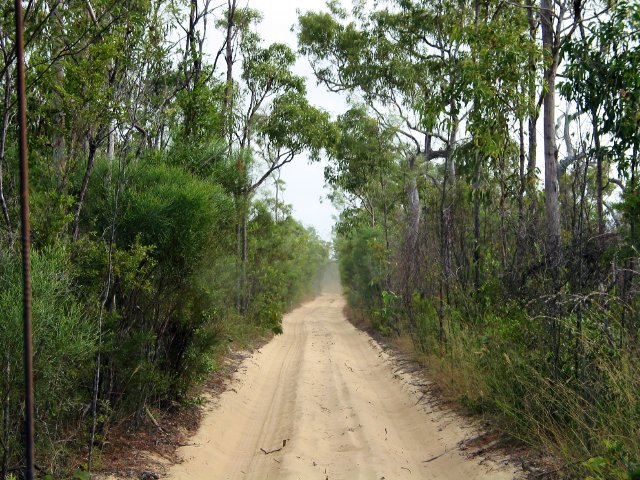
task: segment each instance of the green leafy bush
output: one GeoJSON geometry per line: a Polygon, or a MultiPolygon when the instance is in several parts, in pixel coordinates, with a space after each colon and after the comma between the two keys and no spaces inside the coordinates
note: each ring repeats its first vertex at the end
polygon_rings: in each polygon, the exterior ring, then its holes
{"type": "MultiPolygon", "coordinates": [[[[94,355],[96,347],[96,326],[94,320],[85,316],[75,298],[72,267],[69,261],[69,252],[60,247],[51,247],[32,255],[34,371],[37,452],[46,464],[54,468],[73,444],[83,438],[83,430],[77,431],[86,408],[94,355]]],[[[9,451],[18,454],[22,417],[21,403],[23,384],[22,356],[16,353],[22,352],[22,281],[20,256],[2,251],[0,258],[0,340],[4,352],[0,358],[4,378],[0,382],[3,394],[10,396],[9,429],[11,433],[9,451]]]]}

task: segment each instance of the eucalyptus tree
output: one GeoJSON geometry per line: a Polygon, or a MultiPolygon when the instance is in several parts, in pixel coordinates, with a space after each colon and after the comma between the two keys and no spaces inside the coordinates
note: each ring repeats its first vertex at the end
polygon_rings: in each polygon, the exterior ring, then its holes
{"type": "MultiPolygon", "coordinates": [[[[317,78],[333,91],[346,90],[360,95],[370,107],[375,109],[386,108],[401,120],[402,126],[397,132],[414,145],[415,150],[407,160],[410,170],[416,172],[422,160],[428,161],[447,157],[456,135],[457,89],[455,70],[455,56],[460,45],[452,44],[443,32],[430,30],[440,20],[436,12],[442,5],[422,7],[410,2],[402,2],[397,8],[380,10],[367,15],[360,11],[356,21],[345,24],[346,13],[334,7],[332,14],[308,13],[300,17],[299,43],[301,52],[309,56],[317,78]]],[[[415,244],[420,219],[419,200],[414,178],[409,180],[408,195],[410,208],[408,236],[410,244],[415,244]]],[[[456,172],[453,165],[450,170],[456,172]]]]}
{"type": "Polygon", "coordinates": [[[636,471],[638,454],[636,400],[624,406],[628,394],[611,395],[621,384],[626,392],[637,391],[638,285],[638,172],[640,91],[638,87],[640,12],[635,2],[495,1],[464,2],[394,0],[377,2],[357,2],[353,18],[331,1],[328,13],[306,13],[300,17],[299,38],[302,52],[309,56],[319,81],[331,90],[349,93],[352,103],[365,103],[364,111],[351,110],[337,119],[338,134],[331,146],[327,179],[337,189],[333,197],[349,202],[336,225],[336,243],[346,295],[355,316],[364,315],[383,334],[393,335],[409,327],[416,350],[437,358],[433,364],[447,368],[443,387],[462,397],[463,404],[497,411],[520,439],[521,434],[566,458],[568,475],[624,476],[636,471]],[[391,216],[402,221],[390,228],[392,249],[412,244],[411,225],[417,225],[419,236],[407,266],[417,273],[411,281],[399,262],[380,262],[380,253],[384,250],[378,225],[384,206],[376,204],[378,167],[387,178],[404,180],[407,193],[391,216]],[[545,188],[536,186],[536,120],[543,107],[545,188]],[[389,130],[397,157],[389,165],[373,140],[389,130]],[[551,393],[541,403],[522,401],[522,392],[551,393]],[[411,147],[399,176],[394,173],[406,145],[411,147]],[[557,94],[567,99],[567,110],[560,115],[557,94]],[[387,283],[380,282],[395,267],[401,272],[387,283]],[[468,379],[485,377],[486,383],[469,385],[468,379]],[[609,176],[609,167],[617,166],[618,174],[609,176]],[[429,151],[443,155],[430,161],[429,151]]]}
{"type": "Polygon", "coordinates": [[[256,136],[254,146],[247,153],[248,160],[245,164],[246,179],[241,183],[241,213],[240,236],[242,267],[239,290],[240,294],[239,308],[245,309],[248,299],[245,291],[248,256],[247,251],[247,208],[254,193],[272,174],[301,155],[305,151],[309,152],[312,158],[319,158],[320,151],[326,143],[329,130],[329,117],[327,113],[309,104],[303,91],[287,91],[277,96],[257,114],[250,116],[249,132],[246,141],[250,143],[252,134],[256,136]],[[256,177],[250,176],[249,171],[251,167],[256,177]]]}
{"type": "Polygon", "coordinates": [[[577,115],[587,115],[591,125],[591,144],[586,154],[594,158],[596,163],[596,190],[598,235],[604,235],[605,229],[603,198],[605,181],[611,181],[626,190],[625,182],[631,182],[632,188],[635,183],[640,134],[637,124],[639,94],[637,72],[640,61],[638,46],[640,38],[638,19],[640,8],[637,4],[622,2],[616,5],[604,21],[580,24],[580,36],[565,44],[563,52],[567,61],[564,70],[565,79],[560,83],[560,91],[563,96],[577,105],[577,115]],[[610,179],[606,163],[608,157],[617,168],[620,179],[610,179]]]}
{"type": "Polygon", "coordinates": [[[550,268],[558,274],[562,260],[561,229],[558,172],[559,168],[555,121],[556,117],[556,81],[562,58],[561,54],[563,46],[570,41],[578,26],[582,24],[585,7],[585,2],[570,2],[566,0],[555,2],[548,0],[540,0],[541,43],[544,55],[543,88],[539,103],[543,105],[543,128],[544,150],[545,180],[545,194],[547,233],[547,258],[550,268]]]}
{"type": "Polygon", "coordinates": [[[378,223],[382,224],[387,254],[390,249],[390,234],[389,230],[390,212],[394,187],[392,173],[396,169],[405,146],[398,142],[395,129],[381,124],[378,119],[370,115],[364,106],[356,106],[339,116],[334,126],[336,135],[330,139],[330,146],[326,151],[332,161],[325,169],[325,178],[334,188],[339,189],[352,196],[368,214],[371,227],[375,228],[378,223]]]}
{"type": "MultiPolygon", "coordinates": [[[[346,91],[359,97],[378,115],[380,121],[398,125],[396,132],[411,147],[406,156],[406,220],[402,258],[405,300],[409,301],[418,277],[416,257],[421,229],[422,209],[418,184],[428,163],[440,158],[445,162],[447,173],[441,191],[446,192],[456,173],[451,154],[456,145],[461,108],[461,79],[459,59],[462,43],[450,35],[453,6],[443,2],[424,4],[416,2],[392,2],[390,7],[367,13],[362,9],[355,9],[355,19],[348,21],[347,13],[332,3],[330,13],[307,13],[301,16],[298,37],[301,53],[308,56],[318,80],[332,91],[346,91]]],[[[449,211],[442,202],[442,222],[449,223],[449,211]]],[[[441,256],[448,257],[449,252],[443,251],[441,256]]]]}
{"type": "Polygon", "coordinates": [[[225,135],[228,135],[227,146],[229,154],[235,161],[236,179],[232,188],[237,207],[238,309],[246,309],[248,299],[245,294],[246,275],[248,259],[247,246],[247,218],[252,197],[257,189],[273,174],[306,150],[317,156],[324,136],[323,125],[328,125],[328,115],[310,104],[306,98],[305,79],[293,73],[296,55],[287,45],[279,43],[264,45],[256,29],[261,19],[260,13],[252,9],[233,7],[233,16],[220,19],[217,25],[228,33],[224,48],[228,49],[231,41],[232,62],[227,51],[227,81],[224,95],[225,135]],[[233,77],[234,65],[241,60],[239,79],[233,77]]]}
{"type": "MultiPolygon", "coordinates": [[[[577,109],[576,118],[587,117],[591,127],[582,153],[573,155],[574,161],[585,159],[585,177],[590,165],[595,164],[596,229],[597,249],[600,254],[615,247],[613,222],[606,222],[604,211],[605,200],[611,189],[608,185],[617,185],[621,190],[621,201],[617,207],[622,213],[625,226],[621,228],[625,242],[618,246],[614,266],[619,262],[624,264],[624,271],[618,281],[623,307],[620,317],[621,324],[631,338],[636,338],[638,321],[632,313],[636,300],[632,295],[637,259],[638,232],[637,227],[639,221],[637,191],[638,180],[637,173],[640,144],[640,82],[638,72],[640,65],[640,6],[634,3],[619,2],[601,21],[580,24],[580,36],[565,45],[564,52],[567,61],[565,69],[566,78],[559,87],[564,97],[575,103],[577,109]],[[610,178],[610,165],[616,165],[617,175],[610,178]]],[[[615,222],[615,212],[611,212],[608,217],[615,222]]],[[[589,239],[581,240],[582,244],[588,244],[589,239]]]]}
{"type": "Polygon", "coordinates": [[[50,216],[41,221],[46,224],[36,226],[36,236],[60,233],[52,231],[68,223],[67,206],[57,213],[57,203],[73,202],[71,233],[77,239],[79,220],[97,153],[108,139],[121,113],[132,99],[122,89],[135,61],[139,61],[140,46],[147,37],[151,3],[145,0],[133,0],[122,3],[95,0],[70,4],[56,3],[50,6],[38,3],[32,24],[33,32],[27,43],[32,151],[36,159],[52,158],[53,162],[41,161],[40,168],[34,170],[37,182],[46,187],[41,193],[40,201],[49,202],[50,216]],[[69,184],[81,163],[85,164],[79,187],[69,184]],[[56,121],[46,121],[53,112],[56,121]]]}
{"type": "MultiPolygon", "coordinates": [[[[378,116],[378,121],[389,126],[395,125],[398,138],[413,147],[405,159],[408,168],[406,209],[407,213],[405,253],[409,277],[414,263],[423,212],[417,181],[428,173],[430,164],[439,159],[443,165],[443,176],[435,181],[441,197],[436,201],[440,211],[440,251],[442,273],[447,280],[453,273],[454,242],[453,193],[466,181],[478,191],[481,177],[490,169],[503,179],[510,176],[502,159],[512,158],[513,144],[511,134],[518,120],[530,115],[532,108],[527,89],[535,77],[530,65],[537,57],[537,49],[531,39],[526,9],[500,2],[451,2],[442,0],[434,3],[403,1],[386,2],[378,11],[366,14],[364,8],[355,10],[355,19],[349,22],[346,12],[332,4],[330,13],[307,13],[300,17],[299,40],[301,52],[309,57],[318,80],[334,91],[346,91],[360,97],[378,116]],[[461,144],[474,145],[474,149],[456,153],[461,144]],[[464,175],[460,177],[461,164],[464,175]]],[[[480,232],[479,195],[475,195],[475,220],[476,264],[480,232]]],[[[524,185],[528,176],[524,172],[519,177],[524,185]]],[[[502,193],[503,199],[507,192],[506,186],[502,193]]]]}

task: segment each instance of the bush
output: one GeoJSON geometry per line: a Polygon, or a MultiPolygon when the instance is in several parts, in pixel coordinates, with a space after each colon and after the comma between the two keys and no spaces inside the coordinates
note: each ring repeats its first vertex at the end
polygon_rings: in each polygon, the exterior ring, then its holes
{"type": "Polygon", "coordinates": [[[233,207],[231,198],[220,187],[175,166],[169,166],[152,157],[127,166],[124,184],[118,185],[119,175],[108,162],[98,161],[92,180],[93,195],[87,199],[83,229],[92,231],[79,243],[74,256],[79,272],[78,281],[92,291],[85,299],[95,311],[107,268],[111,222],[115,211],[116,228],[112,256],[113,280],[105,318],[105,365],[114,384],[104,389],[108,405],[123,412],[142,411],[146,403],[161,404],[184,397],[191,386],[210,370],[209,352],[219,340],[220,334],[217,324],[230,306],[229,299],[215,289],[220,282],[206,283],[202,279],[228,278],[220,270],[229,263],[224,260],[228,239],[232,231],[233,207]]]}
{"type": "MultiPolygon", "coordinates": [[[[73,274],[67,251],[61,247],[52,247],[32,254],[34,369],[36,427],[36,449],[42,463],[54,472],[70,446],[83,439],[82,419],[90,397],[92,368],[95,349],[96,329],[95,320],[83,315],[80,307],[75,300],[72,281],[73,274]]],[[[20,452],[18,442],[22,428],[23,413],[21,408],[23,384],[22,351],[22,287],[21,262],[18,254],[0,253],[0,324],[4,325],[0,330],[0,343],[3,347],[2,372],[9,372],[9,377],[1,381],[3,397],[8,392],[10,399],[9,426],[11,443],[9,451],[20,452]]],[[[18,458],[13,456],[11,462],[17,462],[18,458]]]]}

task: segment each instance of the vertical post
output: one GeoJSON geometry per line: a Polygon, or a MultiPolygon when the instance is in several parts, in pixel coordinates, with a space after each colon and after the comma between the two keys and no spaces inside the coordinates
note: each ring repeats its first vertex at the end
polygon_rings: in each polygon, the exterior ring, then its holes
{"type": "Polygon", "coordinates": [[[18,107],[19,137],[20,189],[22,237],[23,285],[23,314],[25,405],[25,448],[26,466],[25,479],[34,480],[34,411],[33,376],[33,356],[31,302],[30,241],[29,205],[28,160],[25,75],[24,52],[24,25],[21,0],[15,0],[16,49],[17,55],[17,85],[18,107]]]}

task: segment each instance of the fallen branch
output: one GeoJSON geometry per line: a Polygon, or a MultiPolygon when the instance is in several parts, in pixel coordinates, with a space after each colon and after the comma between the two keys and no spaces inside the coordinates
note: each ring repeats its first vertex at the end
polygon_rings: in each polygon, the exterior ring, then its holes
{"type": "Polygon", "coordinates": [[[285,447],[288,440],[289,439],[284,439],[282,443],[282,447],[268,451],[261,447],[260,450],[266,455],[280,451],[285,447]]]}
{"type": "Polygon", "coordinates": [[[430,458],[427,460],[423,461],[423,463],[428,463],[433,461],[445,455],[445,454],[455,450],[460,447],[456,447],[449,450],[446,450],[442,453],[430,458]]]}
{"type": "Polygon", "coordinates": [[[164,433],[164,431],[159,424],[151,412],[146,404],[145,404],[144,408],[149,418],[153,424],[160,432],[164,433]]]}
{"type": "Polygon", "coordinates": [[[471,456],[476,457],[482,455],[495,447],[499,444],[499,440],[496,440],[492,441],[486,445],[471,453],[471,456]]]}

